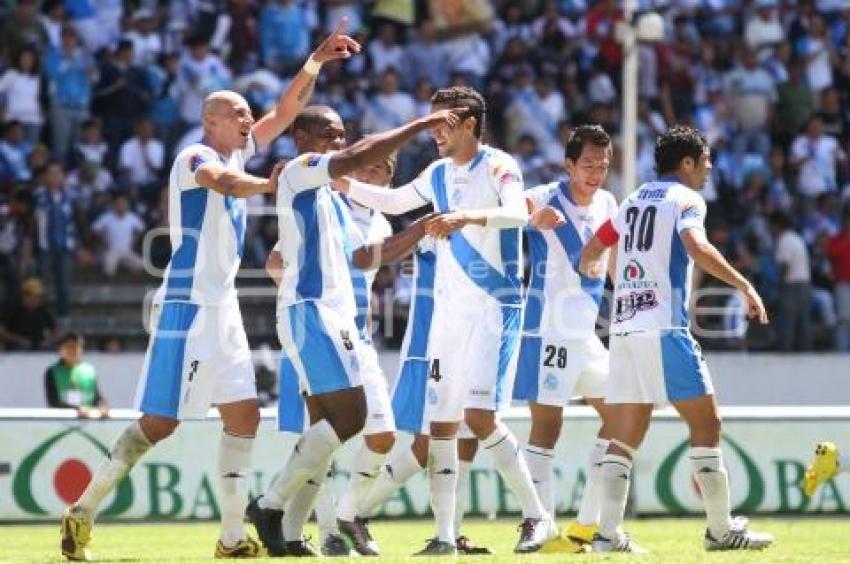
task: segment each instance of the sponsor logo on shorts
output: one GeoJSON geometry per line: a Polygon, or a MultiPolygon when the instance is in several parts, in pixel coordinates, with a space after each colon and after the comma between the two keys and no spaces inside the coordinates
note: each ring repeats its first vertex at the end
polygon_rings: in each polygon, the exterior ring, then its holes
{"type": "Polygon", "coordinates": [[[354,347],[353,343],[350,336],[350,332],[347,330],[341,330],[340,335],[343,345],[347,351],[352,351],[354,347]]]}
{"type": "Polygon", "coordinates": [[[654,290],[646,290],[638,292],[632,292],[624,296],[620,296],[617,300],[615,306],[615,318],[617,322],[629,320],[635,317],[636,313],[654,308],[658,306],[658,301],[654,290]]]}
{"type": "Polygon", "coordinates": [[[543,384],[544,389],[551,391],[557,389],[559,384],[558,377],[555,375],[550,373],[545,376],[543,384]]]}
{"type": "Polygon", "coordinates": [[[488,397],[491,395],[491,391],[489,390],[472,389],[471,391],[470,389],[470,395],[480,397],[488,397]]]}

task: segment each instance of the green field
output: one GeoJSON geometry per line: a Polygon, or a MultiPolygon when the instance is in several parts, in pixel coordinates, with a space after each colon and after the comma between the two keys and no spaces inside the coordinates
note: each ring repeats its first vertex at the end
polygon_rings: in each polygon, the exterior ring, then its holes
{"type": "MultiPolygon", "coordinates": [[[[651,550],[651,554],[637,558],[645,562],[735,562],[815,562],[819,563],[850,562],[850,519],[755,519],[754,528],[773,532],[777,539],[775,546],[763,552],[708,554],[700,548],[704,522],[696,519],[663,519],[639,520],[628,523],[628,528],[639,542],[651,550]]],[[[216,525],[209,523],[180,524],[103,524],[95,529],[95,548],[99,562],[197,562],[211,559],[217,532],[216,525]]],[[[63,561],[59,556],[59,524],[53,525],[0,525],[0,562],[43,563],[63,561]]],[[[532,555],[519,558],[510,552],[517,536],[513,521],[470,520],[465,529],[468,535],[477,541],[494,549],[497,555],[473,558],[481,562],[562,562],[573,557],[584,561],[618,561],[633,558],[628,555],[532,555]]],[[[374,561],[393,562],[423,562],[422,558],[409,558],[410,554],[422,547],[432,528],[429,521],[385,521],[373,523],[372,531],[383,549],[383,557],[374,561]]],[[[316,532],[311,527],[308,534],[316,532]]]]}

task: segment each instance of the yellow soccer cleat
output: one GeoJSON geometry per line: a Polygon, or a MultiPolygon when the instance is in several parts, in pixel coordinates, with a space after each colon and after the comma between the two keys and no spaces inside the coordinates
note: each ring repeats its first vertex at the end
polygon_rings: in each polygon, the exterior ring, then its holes
{"type": "Polygon", "coordinates": [[[250,537],[238,541],[233,547],[226,547],[219,539],[216,545],[214,556],[217,559],[244,558],[260,558],[268,555],[262,545],[250,537]]]}
{"type": "Polygon", "coordinates": [[[538,553],[553,554],[579,554],[589,552],[590,545],[588,545],[576,542],[568,538],[564,538],[559,536],[544,543],[538,553]]]}
{"type": "Polygon", "coordinates": [[[806,495],[811,496],[815,493],[819,486],[833,478],[838,474],[838,451],[835,444],[831,442],[822,442],[817,445],[815,451],[815,458],[809,466],[805,473],[803,487],[806,495]]]}
{"type": "Polygon", "coordinates": [[[93,557],[89,546],[91,542],[91,532],[93,524],[93,519],[79,508],[69,507],[64,511],[61,522],[61,553],[68,559],[74,561],[92,561],[93,557]]]}
{"type": "Polygon", "coordinates": [[[572,521],[563,530],[562,536],[576,543],[586,545],[592,544],[593,539],[598,530],[598,524],[583,525],[576,521],[572,521]]]}

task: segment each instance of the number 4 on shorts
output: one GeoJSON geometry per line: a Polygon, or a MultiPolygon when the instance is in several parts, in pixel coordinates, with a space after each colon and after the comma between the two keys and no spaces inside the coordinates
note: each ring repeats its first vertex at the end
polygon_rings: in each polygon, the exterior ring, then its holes
{"type": "Polygon", "coordinates": [[[430,373],[429,375],[429,379],[433,379],[434,381],[438,382],[442,379],[442,375],[440,373],[440,363],[439,359],[433,359],[431,365],[430,373]]]}

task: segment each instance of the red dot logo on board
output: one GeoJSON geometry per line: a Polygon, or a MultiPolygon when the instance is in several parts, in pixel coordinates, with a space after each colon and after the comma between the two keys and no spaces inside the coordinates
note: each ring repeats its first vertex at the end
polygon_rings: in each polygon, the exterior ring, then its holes
{"type": "Polygon", "coordinates": [[[54,488],[59,498],[67,504],[71,504],[77,501],[92,479],[92,472],[86,464],[78,459],[74,458],[70,458],[61,463],[54,472],[53,483],[54,488]]]}

